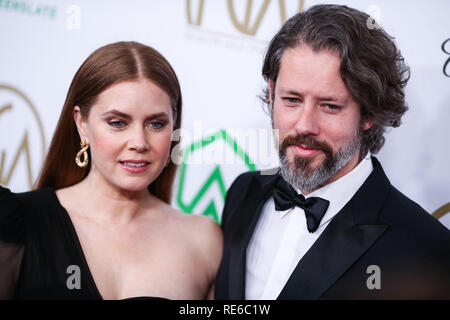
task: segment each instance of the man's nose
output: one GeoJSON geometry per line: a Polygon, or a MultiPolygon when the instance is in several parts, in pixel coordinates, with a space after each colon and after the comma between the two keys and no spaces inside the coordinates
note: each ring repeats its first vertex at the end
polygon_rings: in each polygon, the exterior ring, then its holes
{"type": "Polygon", "coordinates": [[[320,133],[319,126],[319,112],[318,108],[314,102],[307,101],[301,108],[299,111],[298,117],[295,126],[296,133],[299,135],[312,135],[316,136],[320,133]]]}

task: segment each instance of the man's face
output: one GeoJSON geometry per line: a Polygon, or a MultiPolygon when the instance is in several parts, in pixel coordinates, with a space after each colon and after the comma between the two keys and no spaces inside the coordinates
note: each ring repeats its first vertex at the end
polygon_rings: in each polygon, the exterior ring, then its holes
{"type": "Polygon", "coordinates": [[[269,81],[272,112],[273,127],[279,131],[280,157],[283,177],[306,194],[322,186],[338,179],[353,169],[359,162],[360,139],[362,131],[370,128],[372,121],[361,121],[359,104],[352,97],[348,91],[340,75],[340,59],[338,54],[332,51],[326,50],[315,52],[308,45],[302,45],[295,48],[289,48],[284,51],[276,84],[269,81]]]}

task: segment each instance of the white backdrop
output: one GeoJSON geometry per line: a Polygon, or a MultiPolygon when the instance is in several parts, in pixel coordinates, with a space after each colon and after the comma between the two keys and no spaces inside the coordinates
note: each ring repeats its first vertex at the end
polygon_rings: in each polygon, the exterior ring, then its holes
{"type": "MultiPolygon", "coordinates": [[[[270,121],[257,97],[264,85],[260,72],[266,45],[285,20],[297,11],[321,2],[306,0],[255,0],[248,11],[248,0],[141,0],[125,1],[89,0],[82,1],[30,0],[0,0],[0,183],[17,192],[29,190],[38,173],[51,138],[71,81],[80,64],[97,48],[108,43],[125,40],[134,40],[155,47],[170,61],[180,79],[184,104],[182,127],[184,131],[182,146],[188,150],[185,154],[185,163],[180,166],[174,191],[173,205],[187,212],[208,214],[219,220],[226,190],[237,175],[243,171],[273,167],[278,164],[271,140],[270,121]]],[[[389,33],[394,36],[412,72],[406,92],[410,110],[406,113],[402,125],[386,134],[386,144],[378,155],[393,185],[432,213],[441,208],[436,214],[450,212],[450,171],[449,160],[450,89],[450,63],[444,68],[450,57],[450,36],[450,2],[446,0],[423,1],[349,0],[331,2],[351,6],[373,15],[389,33]]],[[[440,219],[450,229],[450,213],[440,219]]]]}

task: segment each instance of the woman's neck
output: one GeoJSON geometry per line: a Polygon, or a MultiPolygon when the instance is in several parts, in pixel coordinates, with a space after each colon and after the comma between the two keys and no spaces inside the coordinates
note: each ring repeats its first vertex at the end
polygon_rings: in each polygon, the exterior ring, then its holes
{"type": "Polygon", "coordinates": [[[78,202],[83,209],[83,215],[105,223],[127,224],[137,217],[144,207],[148,208],[153,206],[156,202],[156,198],[150,194],[147,189],[136,191],[123,190],[109,183],[98,174],[90,174],[83,180],[73,187],[75,192],[79,198],[78,202]]]}

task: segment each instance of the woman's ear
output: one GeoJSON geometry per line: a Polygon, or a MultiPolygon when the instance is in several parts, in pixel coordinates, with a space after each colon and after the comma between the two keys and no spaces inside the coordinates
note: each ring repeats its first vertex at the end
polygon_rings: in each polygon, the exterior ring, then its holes
{"type": "Polygon", "coordinates": [[[80,107],[76,105],[73,109],[73,116],[80,138],[80,140],[86,139],[87,129],[87,120],[85,119],[84,118],[81,113],[80,107]]]}

